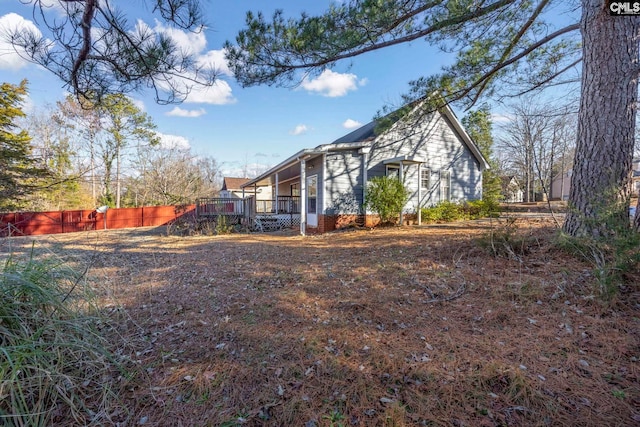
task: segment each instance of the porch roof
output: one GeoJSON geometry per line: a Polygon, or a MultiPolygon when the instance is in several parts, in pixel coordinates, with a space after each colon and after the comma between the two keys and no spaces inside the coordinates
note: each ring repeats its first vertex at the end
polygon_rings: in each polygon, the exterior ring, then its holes
{"type": "Polygon", "coordinates": [[[365,144],[358,142],[353,143],[336,143],[320,145],[312,149],[305,149],[301,150],[280,163],[254,178],[241,185],[241,188],[244,188],[254,186],[264,186],[271,185],[271,176],[296,164],[302,160],[306,160],[329,152],[349,149],[360,148],[365,144]]]}
{"type": "Polygon", "coordinates": [[[405,156],[401,156],[384,160],[383,161],[382,163],[386,165],[389,164],[415,164],[426,163],[426,160],[417,156],[411,156],[403,155],[405,156]]]}

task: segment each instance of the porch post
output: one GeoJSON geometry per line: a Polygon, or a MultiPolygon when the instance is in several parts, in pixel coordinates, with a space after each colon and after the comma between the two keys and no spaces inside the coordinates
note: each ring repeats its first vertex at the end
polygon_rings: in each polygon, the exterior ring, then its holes
{"type": "Polygon", "coordinates": [[[280,173],[276,172],[275,177],[275,214],[278,214],[279,212],[279,205],[278,201],[279,191],[279,174],[280,173]]]}
{"type": "MultiPolygon", "coordinates": [[[[404,165],[402,160],[401,159],[399,166],[399,179],[403,186],[404,186],[405,182],[404,181],[404,165]]],[[[400,215],[400,219],[399,223],[401,227],[403,224],[403,219],[404,205],[401,209],[400,215]]]]}
{"type": "Polygon", "coordinates": [[[245,217],[247,216],[246,213],[247,215],[245,204],[246,206],[245,193],[245,189],[243,186],[242,191],[242,201],[240,205],[241,212],[245,217]]]}
{"type": "Polygon", "coordinates": [[[417,215],[417,224],[421,226],[421,210],[422,190],[421,192],[422,186],[422,166],[421,168],[422,163],[418,163],[418,194],[417,215]]]}
{"type": "Polygon", "coordinates": [[[307,213],[306,210],[306,160],[301,158],[300,163],[300,234],[304,236],[306,233],[307,213]]]}
{"type": "Polygon", "coordinates": [[[368,154],[371,148],[365,147],[360,150],[362,154],[362,169],[363,167],[362,174],[362,214],[364,214],[364,222],[366,225],[366,219],[367,211],[365,206],[365,202],[367,194],[368,174],[368,154]]]}

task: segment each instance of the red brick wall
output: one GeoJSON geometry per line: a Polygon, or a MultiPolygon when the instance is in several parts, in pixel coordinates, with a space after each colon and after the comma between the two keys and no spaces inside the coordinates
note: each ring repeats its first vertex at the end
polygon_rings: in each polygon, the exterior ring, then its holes
{"type": "Polygon", "coordinates": [[[365,226],[368,227],[374,227],[380,223],[380,219],[378,215],[366,215],[365,220],[365,226]]]}
{"type": "Polygon", "coordinates": [[[354,223],[360,224],[364,223],[365,227],[374,227],[379,221],[378,217],[374,215],[366,215],[366,216],[354,214],[345,214],[341,215],[318,215],[318,228],[307,228],[310,233],[324,233],[347,227],[354,223]]]}

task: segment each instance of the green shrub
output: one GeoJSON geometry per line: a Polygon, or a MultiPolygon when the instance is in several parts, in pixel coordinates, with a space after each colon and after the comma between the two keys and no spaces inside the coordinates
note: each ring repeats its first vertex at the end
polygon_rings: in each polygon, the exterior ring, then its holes
{"type": "Polygon", "coordinates": [[[481,200],[478,200],[466,202],[464,205],[469,215],[469,219],[474,219],[492,217],[498,217],[501,209],[498,201],[490,199],[485,199],[481,200]]]}
{"type": "Polygon", "coordinates": [[[234,225],[232,224],[228,224],[226,217],[226,216],[222,215],[218,217],[215,228],[215,234],[229,234],[233,232],[234,230],[234,225]]]}
{"type": "Polygon", "coordinates": [[[434,206],[421,209],[422,221],[427,222],[448,222],[458,220],[475,219],[487,217],[494,217],[498,216],[500,209],[499,205],[496,201],[479,200],[475,201],[456,203],[448,201],[442,202],[434,206]]]}
{"type": "Polygon", "coordinates": [[[400,180],[392,177],[381,176],[372,178],[368,183],[365,202],[365,206],[379,216],[382,224],[394,223],[398,219],[403,208],[408,201],[409,193],[400,180]]]}
{"type": "Polygon", "coordinates": [[[423,221],[432,222],[443,221],[447,222],[457,220],[463,218],[463,212],[460,205],[452,202],[442,202],[432,207],[424,208],[422,210],[422,217],[423,221]]]}

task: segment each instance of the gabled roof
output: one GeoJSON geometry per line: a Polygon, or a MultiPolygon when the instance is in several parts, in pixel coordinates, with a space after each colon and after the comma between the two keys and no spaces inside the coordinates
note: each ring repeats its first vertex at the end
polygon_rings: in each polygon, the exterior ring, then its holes
{"type": "Polygon", "coordinates": [[[223,183],[222,190],[231,191],[236,190],[240,190],[242,185],[250,181],[250,179],[248,178],[225,177],[224,177],[223,179],[223,183]]]}
{"type": "MultiPolygon", "coordinates": [[[[322,154],[332,151],[365,147],[369,145],[377,137],[376,128],[378,121],[374,120],[329,144],[320,145],[313,149],[305,149],[301,150],[277,165],[271,168],[256,178],[249,180],[242,184],[243,187],[256,184],[273,174],[286,168],[300,161],[300,159],[322,154]]],[[[439,109],[440,113],[444,115],[449,121],[456,132],[475,157],[481,166],[482,170],[489,168],[489,164],[476,145],[471,139],[449,106],[445,105],[439,109]]],[[[393,118],[393,126],[405,116],[392,113],[388,116],[393,118]]],[[[421,103],[417,103],[408,115],[410,115],[419,108],[421,103]]]]}
{"type": "Polygon", "coordinates": [[[334,141],[333,144],[338,144],[352,142],[364,142],[372,140],[377,136],[375,129],[377,122],[373,121],[369,123],[334,141]]]}
{"type": "MultiPolygon", "coordinates": [[[[443,116],[447,118],[456,132],[475,157],[481,166],[482,170],[489,168],[489,164],[482,154],[477,146],[472,140],[449,105],[447,104],[437,109],[443,116]]],[[[376,127],[379,122],[375,120],[334,141],[332,144],[340,144],[361,142],[362,143],[370,142],[379,136],[376,132],[376,127]]],[[[405,116],[400,115],[395,112],[390,113],[387,117],[392,119],[392,125],[390,129],[405,117],[414,114],[421,107],[423,103],[417,103],[411,111],[405,116]]]]}
{"type": "Polygon", "coordinates": [[[519,181],[517,179],[515,175],[505,175],[500,177],[501,182],[503,187],[507,187],[508,186],[514,181],[516,182],[513,184],[519,185],[519,181]]]}

